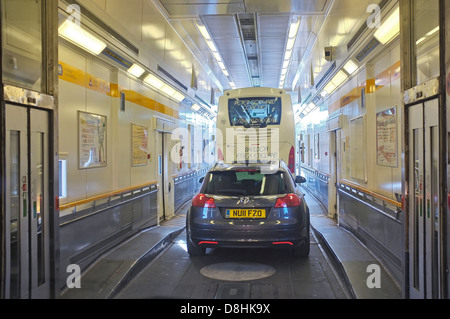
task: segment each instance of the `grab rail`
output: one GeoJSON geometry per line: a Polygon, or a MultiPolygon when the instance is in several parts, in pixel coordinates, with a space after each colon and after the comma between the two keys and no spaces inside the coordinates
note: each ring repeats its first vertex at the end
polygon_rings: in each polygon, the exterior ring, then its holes
{"type": "Polygon", "coordinates": [[[340,179],[339,182],[340,183],[349,187],[353,188],[358,191],[365,193],[369,195],[377,198],[383,201],[391,204],[397,207],[397,208],[401,208],[402,206],[401,202],[396,201],[367,189],[356,184],[350,181],[344,179],[340,179]]]}
{"type": "Polygon", "coordinates": [[[92,202],[98,201],[103,199],[133,191],[134,191],[148,187],[150,187],[153,185],[157,184],[157,180],[152,182],[132,187],[126,188],[96,196],[81,200],[65,204],[59,206],[60,211],[92,202]]]}

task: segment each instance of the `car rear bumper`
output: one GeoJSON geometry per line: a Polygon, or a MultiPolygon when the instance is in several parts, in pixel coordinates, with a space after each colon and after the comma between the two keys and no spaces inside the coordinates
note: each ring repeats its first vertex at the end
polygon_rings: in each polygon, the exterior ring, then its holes
{"type": "Polygon", "coordinates": [[[219,247],[236,248],[240,247],[244,248],[249,247],[296,247],[300,246],[308,239],[309,233],[309,228],[305,226],[300,228],[282,228],[270,230],[223,230],[199,228],[191,226],[188,231],[191,242],[196,246],[209,247],[219,247]]]}

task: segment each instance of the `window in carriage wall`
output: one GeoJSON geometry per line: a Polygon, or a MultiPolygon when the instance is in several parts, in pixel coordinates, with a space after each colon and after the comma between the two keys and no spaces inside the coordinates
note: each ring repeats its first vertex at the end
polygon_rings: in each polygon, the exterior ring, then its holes
{"type": "Polygon", "coordinates": [[[1,19],[2,23],[1,27],[2,37],[2,79],[3,83],[9,84],[40,92],[44,91],[45,78],[43,80],[42,61],[42,21],[43,19],[42,0],[1,0],[1,19]]]}
{"type": "Polygon", "coordinates": [[[413,45],[415,49],[416,63],[416,71],[417,85],[421,84],[439,76],[439,64],[440,58],[439,43],[439,1],[433,0],[412,0],[413,12],[413,22],[414,34],[413,45]]]}

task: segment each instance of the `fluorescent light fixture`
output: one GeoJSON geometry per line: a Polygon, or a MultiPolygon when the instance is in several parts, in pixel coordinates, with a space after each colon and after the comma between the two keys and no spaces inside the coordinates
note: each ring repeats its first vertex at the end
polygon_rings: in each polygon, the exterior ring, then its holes
{"type": "Polygon", "coordinates": [[[344,66],[345,71],[350,74],[353,74],[358,68],[358,66],[351,60],[349,60],[344,66]]]}
{"type": "Polygon", "coordinates": [[[171,87],[167,85],[165,85],[161,88],[161,92],[162,91],[166,94],[170,96],[173,96],[176,92],[176,90],[171,87]]]}
{"type": "Polygon", "coordinates": [[[308,110],[310,111],[316,108],[317,107],[312,101],[307,107],[308,110]]]}
{"type": "Polygon", "coordinates": [[[144,81],[152,86],[157,89],[160,89],[165,85],[164,82],[159,79],[155,76],[151,74],[144,79],[144,81]]]}
{"type": "Polygon", "coordinates": [[[226,68],[223,62],[221,61],[217,61],[217,62],[219,66],[222,70],[225,69],[226,69],[226,68]]]}
{"type": "Polygon", "coordinates": [[[145,70],[137,64],[133,64],[127,71],[129,73],[133,75],[138,78],[145,72],[145,70]]]}
{"type": "Polygon", "coordinates": [[[170,97],[178,101],[179,102],[183,101],[185,98],[185,96],[170,86],[166,84],[161,80],[152,74],[149,74],[144,80],[145,82],[149,84],[153,87],[159,90],[160,90],[170,97]]]}
{"type": "Polygon", "coordinates": [[[210,40],[211,38],[208,31],[207,32],[207,28],[203,25],[201,25],[197,24],[197,27],[202,35],[206,40],[210,40]]]}
{"type": "Polygon", "coordinates": [[[348,77],[341,69],[333,78],[331,81],[337,87],[341,85],[348,77]]]}
{"type": "Polygon", "coordinates": [[[377,39],[379,41],[383,44],[385,44],[388,42],[395,36],[400,32],[400,23],[399,8],[397,8],[383,23],[380,28],[376,31],[374,35],[377,39]]]}
{"type": "Polygon", "coordinates": [[[204,38],[207,44],[219,66],[223,73],[226,77],[229,77],[230,75],[224,64],[221,56],[210,35],[207,29],[204,25],[200,25],[196,23],[198,29],[204,38]]]}
{"type": "Polygon", "coordinates": [[[323,90],[328,94],[331,94],[336,88],[336,86],[331,82],[329,82],[324,88],[323,90]]]}
{"type": "Polygon", "coordinates": [[[290,60],[293,50],[289,50],[285,52],[284,60],[290,60]]]}
{"type": "Polygon", "coordinates": [[[185,96],[177,91],[173,88],[170,86],[166,84],[165,83],[161,89],[161,91],[170,97],[180,102],[183,100],[184,100],[185,96]]]}
{"type": "Polygon", "coordinates": [[[292,50],[292,49],[294,46],[295,42],[295,38],[289,38],[286,46],[286,51],[292,50]]]}
{"type": "Polygon", "coordinates": [[[76,24],[68,20],[67,20],[59,27],[58,31],[61,36],[67,40],[75,44],[91,53],[95,55],[99,55],[106,47],[106,43],[101,40],[90,33],[86,31],[76,24]]]}
{"type": "Polygon", "coordinates": [[[325,88],[318,94],[323,98],[324,98],[329,94],[325,89],[325,88]]]}
{"type": "Polygon", "coordinates": [[[290,28],[289,30],[288,39],[286,44],[284,60],[282,69],[280,77],[280,83],[279,85],[280,89],[283,88],[287,72],[288,72],[288,68],[292,54],[300,24],[300,19],[291,22],[290,28]]]}
{"type": "Polygon", "coordinates": [[[288,38],[295,38],[297,34],[300,24],[300,19],[299,19],[296,21],[291,23],[289,34],[288,38]]]}
{"type": "Polygon", "coordinates": [[[179,102],[183,101],[185,98],[185,96],[177,91],[172,95],[173,98],[179,102]]]}
{"type": "Polygon", "coordinates": [[[217,52],[218,50],[213,41],[211,40],[206,40],[208,46],[212,52],[217,52]]]}
{"type": "Polygon", "coordinates": [[[323,90],[328,94],[330,94],[346,80],[347,80],[348,76],[343,72],[345,71],[340,70],[332,79],[324,88],[323,90]]]}
{"type": "Polygon", "coordinates": [[[213,52],[213,55],[218,62],[220,61],[221,63],[222,59],[219,53],[217,52],[213,52]]]}
{"type": "Polygon", "coordinates": [[[193,104],[191,107],[192,110],[196,111],[200,110],[200,106],[197,104],[193,104]]]}

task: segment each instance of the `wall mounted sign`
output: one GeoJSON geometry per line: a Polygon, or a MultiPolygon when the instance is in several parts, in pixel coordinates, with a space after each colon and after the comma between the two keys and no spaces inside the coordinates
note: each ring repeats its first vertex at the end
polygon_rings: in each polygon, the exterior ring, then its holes
{"type": "Polygon", "coordinates": [[[82,169],[99,167],[103,167],[107,165],[106,156],[106,138],[107,120],[106,116],[78,111],[79,149],[79,168],[82,169]]]}
{"type": "Polygon", "coordinates": [[[395,107],[388,110],[378,113],[376,117],[377,151],[377,165],[382,166],[397,167],[398,163],[398,154],[397,131],[397,122],[396,109],[395,107]]]}
{"type": "Polygon", "coordinates": [[[132,124],[132,166],[140,166],[147,165],[149,157],[148,148],[148,127],[143,126],[134,124],[132,124]]]}

